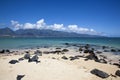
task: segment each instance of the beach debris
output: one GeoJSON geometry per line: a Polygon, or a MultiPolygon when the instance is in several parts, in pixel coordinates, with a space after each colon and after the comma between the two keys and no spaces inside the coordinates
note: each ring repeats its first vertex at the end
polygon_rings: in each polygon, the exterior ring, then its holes
{"type": "Polygon", "coordinates": [[[16,80],[20,80],[26,75],[17,75],[16,80]]]}
{"type": "Polygon", "coordinates": [[[90,71],[91,73],[97,76],[102,78],[106,78],[110,76],[107,74],[107,73],[97,69],[94,69],[90,71]]]}
{"type": "Polygon", "coordinates": [[[24,56],[25,59],[29,59],[30,57],[30,53],[26,53],[24,56]]]}
{"type": "Polygon", "coordinates": [[[65,56],[60,57],[65,60],[67,60],[69,59],[65,56]]]}
{"type": "Polygon", "coordinates": [[[33,53],[39,56],[42,56],[42,52],[39,50],[37,50],[33,53]]]}
{"type": "Polygon", "coordinates": [[[66,49],[63,49],[62,52],[68,52],[70,50],[66,49]]]}
{"type": "Polygon", "coordinates": [[[115,75],[119,76],[120,78],[120,70],[117,70],[115,73],[115,75]]]}
{"type": "Polygon", "coordinates": [[[15,64],[19,62],[18,60],[10,60],[9,63],[11,64],[15,64]]]}

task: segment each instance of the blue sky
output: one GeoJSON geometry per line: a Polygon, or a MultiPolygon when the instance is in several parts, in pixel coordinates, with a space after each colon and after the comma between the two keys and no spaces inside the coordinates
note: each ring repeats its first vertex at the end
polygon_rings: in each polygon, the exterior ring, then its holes
{"type": "MultiPolygon", "coordinates": [[[[87,31],[89,34],[89,31],[95,31],[97,34],[97,32],[101,34],[101,33],[106,34],[109,36],[119,36],[120,38],[120,0],[0,0],[0,25],[1,29],[3,27],[15,26],[19,24],[20,25],[23,27],[27,24],[25,23],[30,23],[30,25],[37,25],[37,22],[43,20],[43,24],[42,22],[39,26],[43,26],[47,25],[47,27],[49,26],[53,26],[50,28],[52,28],[56,29],[56,25],[58,30],[59,28],[60,29],[62,25],[63,27],[64,25],[65,29],[72,28],[68,30],[70,30],[73,29],[76,33],[76,28],[77,29],[81,29],[77,31],[77,32],[87,29],[89,30],[87,31]],[[16,25],[12,25],[11,20],[15,22],[13,23],[17,22],[16,25]],[[68,27],[69,26],[71,27],[68,27]],[[77,25],[77,28],[76,27],[77,25]]],[[[85,31],[83,31],[84,34],[85,31]]]]}

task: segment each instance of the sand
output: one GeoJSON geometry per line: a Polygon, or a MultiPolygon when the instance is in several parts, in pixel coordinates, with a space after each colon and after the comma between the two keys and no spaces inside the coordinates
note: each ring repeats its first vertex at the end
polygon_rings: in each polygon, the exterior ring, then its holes
{"type": "MultiPolygon", "coordinates": [[[[23,54],[15,55],[11,54],[6,56],[0,55],[0,80],[16,80],[17,75],[26,75],[21,79],[24,80],[120,80],[120,77],[111,77],[111,76],[107,78],[103,79],[94,75],[90,73],[91,70],[95,68],[99,69],[108,73],[109,75],[112,74],[114,75],[116,70],[120,69],[116,66],[108,64],[99,63],[92,60],[85,61],[84,58],[82,58],[75,60],[72,61],[68,60],[61,59],[62,56],[67,56],[65,57],[74,56],[73,54],[43,54],[43,55],[39,57],[40,63],[37,63],[37,64],[34,62],[28,63],[28,61],[26,60],[20,61],[19,63],[13,64],[9,64],[8,62],[13,59],[17,59],[22,57],[25,55],[23,54]],[[52,58],[54,57],[55,59],[52,58]]],[[[45,49],[39,49],[42,51],[47,51],[52,49],[43,48],[45,49]]],[[[31,51],[31,52],[32,53],[34,50],[31,51]]]]}

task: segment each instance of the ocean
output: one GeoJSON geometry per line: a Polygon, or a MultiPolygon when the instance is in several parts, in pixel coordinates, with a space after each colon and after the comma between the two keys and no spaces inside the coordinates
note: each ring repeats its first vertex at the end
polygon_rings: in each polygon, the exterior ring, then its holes
{"type": "Polygon", "coordinates": [[[120,38],[112,38],[108,37],[98,38],[99,37],[93,38],[77,37],[41,37],[37,38],[0,38],[0,49],[17,49],[28,48],[43,47],[58,46],[63,46],[65,42],[66,43],[70,43],[81,44],[90,44],[104,46],[108,46],[118,48],[120,48],[120,38]]]}

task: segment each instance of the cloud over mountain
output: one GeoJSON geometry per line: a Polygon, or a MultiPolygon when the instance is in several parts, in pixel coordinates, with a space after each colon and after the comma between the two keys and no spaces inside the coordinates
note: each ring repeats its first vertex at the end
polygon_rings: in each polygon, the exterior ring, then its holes
{"type": "Polygon", "coordinates": [[[57,24],[47,25],[44,20],[45,19],[41,19],[39,20],[35,23],[34,24],[32,23],[27,23],[21,24],[17,21],[11,20],[11,23],[14,30],[23,29],[41,29],[39,30],[43,29],[47,29],[57,31],[73,32],[83,34],[90,34],[94,35],[98,35],[102,34],[97,32],[93,29],[91,29],[80,27],[77,25],[71,25],[65,26],[62,24],[57,24]]]}

